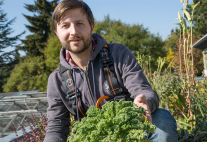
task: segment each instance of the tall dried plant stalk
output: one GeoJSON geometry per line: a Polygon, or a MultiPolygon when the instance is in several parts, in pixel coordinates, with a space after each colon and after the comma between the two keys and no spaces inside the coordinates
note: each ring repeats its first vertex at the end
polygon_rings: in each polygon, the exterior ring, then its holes
{"type": "MultiPolygon", "coordinates": [[[[179,46],[179,55],[180,65],[181,79],[187,79],[185,87],[186,93],[184,93],[184,91],[183,89],[181,93],[184,95],[185,94],[187,102],[188,102],[189,108],[189,113],[192,120],[194,115],[195,118],[195,114],[193,115],[191,105],[190,90],[191,87],[193,87],[193,95],[195,96],[196,89],[195,88],[195,81],[194,76],[195,78],[194,67],[193,48],[193,43],[192,45],[193,39],[193,33],[192,29],[193,15],[194,10],[196,7],[200,2],[196,3],[198,4],[191,3],[192,14],[190,14],[187,10],[186,12],[186,7],[188,3],[188,1],[182,0],[180,0],[183,5],[184,8],[182,9],[183,13],[183,18],[178,11],[178,19],[180,23],[179,24],[181,28],[180,31],[179,46]],[[184,70],[182,70],[182,55],[184,58],[184,70]],[[190,23],[190,29],[188,29],[186,22],[187,21],[190,23]],[[185,54],[181,55],[181,51],[182,47],[184,51],[184,53],[185,54]],[[185,76],[183,76],[183,71],[185,71],[185,76]],[[181,30],[182,28],[182,35],[181,37],[181,30]],[[186,16],[187,20],[185,19],[186,16]]],[[[193,128],[193,123],[191,123],[191,128],[193,128]]],[[[194,106],[194,113],[197,113],[195,111],[195,105],[194,106]]],[[[193,101],[194,105],[195,103],[194,99],[193,101]]]]}

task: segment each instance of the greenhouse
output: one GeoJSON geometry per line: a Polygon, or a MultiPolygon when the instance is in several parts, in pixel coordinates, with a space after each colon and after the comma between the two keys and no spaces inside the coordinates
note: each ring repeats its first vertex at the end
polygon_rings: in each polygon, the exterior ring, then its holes
{"type": "Polygon", "coordinates": [[[29,125],[25,122],[25,118],[29,123],[33,122],[32,115],[33,114],[39,120],[41,116],[41,113],[46,116],[47,102],[47,96],[46,92],[32,91],[26,91],[24,92],[20,92],[4,93],[0,93],[0,122],[1,120],[0,127],[0,141],[2,141],[3,137],[7,136],[14,132],[14,130],[12,124],[13,124],[17,131],[20,130],[19,124],[22,124],[25,128],[29,125]]]}
{"type": "Polygon", "coordinates": [[[197,48],[201,50],[203,50],[203,54],[204,68],[204,74],[206,78],[207,76],[207,34],[204,36],[195,43],[194,42],[193,47],[197,48]]]}

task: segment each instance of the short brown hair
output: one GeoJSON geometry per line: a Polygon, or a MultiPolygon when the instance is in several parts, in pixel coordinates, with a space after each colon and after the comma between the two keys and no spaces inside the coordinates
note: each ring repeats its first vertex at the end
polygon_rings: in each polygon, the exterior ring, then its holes
{"type": "Polygon", "coordinates": [[[70,10],[68,9],[82,8],[82,12],[85,14],[86,14],[88,20],[90,25],[94,25],[94,18],[92,12],[90,8],[86,3],[81,0],[64,0],[58,4],[55,9],[52,16],[52,22],[54,30],[56,30],[56,27],[57,25],[60,21],[65,11],[70,10]]]}

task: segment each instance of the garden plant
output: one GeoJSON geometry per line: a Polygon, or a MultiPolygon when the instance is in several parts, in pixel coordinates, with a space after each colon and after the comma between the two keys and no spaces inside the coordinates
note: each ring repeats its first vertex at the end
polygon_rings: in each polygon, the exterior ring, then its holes
{"type": "Polygon", "coordinates": [[[80,121],[78,121],[73,124],[73,128],[71,134],[71,136],[69,136],[69,142],[77,142],[81,141],[86,142],[96,141],[103,142],[125,142],[132,141],[141,142],[145,142],[150,141],[144,137],[148,134],[144,132],[154,133],[155,126],[148,122],[143,114],[145,109],[141,108],[137,108],[137,107],[133,102],[129,101],[124,101],[123,99],[118,102],[113,102],[115,101],[105,103],[102,107],[102,109],[99,109],[94,106],[90,107],[87,112],[87,117],[85,117],[80,121]]]}

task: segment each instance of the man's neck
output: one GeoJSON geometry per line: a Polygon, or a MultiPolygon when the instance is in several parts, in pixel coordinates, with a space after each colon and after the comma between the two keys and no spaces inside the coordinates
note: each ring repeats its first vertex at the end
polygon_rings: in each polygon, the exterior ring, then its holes
{"type": "Polygon", "coordinates": [[[92,54],[92,44],[87,50],[82,53],[78,54],[76,54],[69,52],[72,59],[76,64],[78,66],[85,71],[88,64],[91,58],[92,54]]]}

